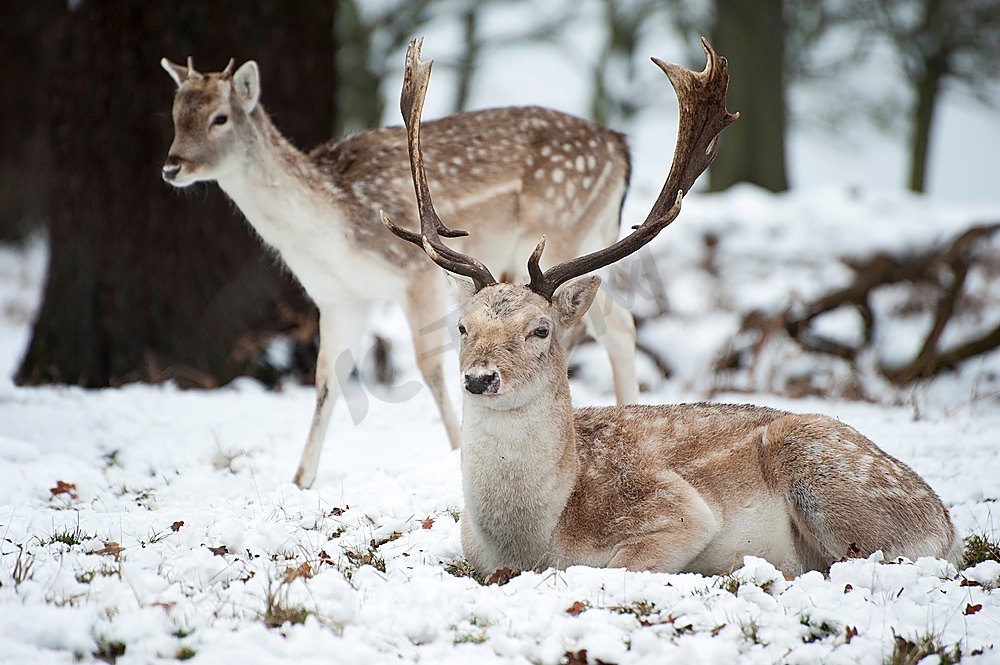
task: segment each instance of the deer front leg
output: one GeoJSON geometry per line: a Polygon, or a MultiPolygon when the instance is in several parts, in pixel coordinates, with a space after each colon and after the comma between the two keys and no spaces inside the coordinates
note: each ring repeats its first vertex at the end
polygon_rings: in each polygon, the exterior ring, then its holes
{"type": "Polygon", "coordinates": [[[612,371],[617,404],[637,403],[639,391],[636,370],[636,333],[634,319],[631,313],[614,299],[609,291],[601,291],[589,311],[585,320],[588,332],[603,346],[609,358],[612,371]]]}
{"type": "Polygon", "coordinates": [[[320,456],[332,410],[342,391],[342,382],[347,380],[348,376],[337,376],[333,370],[342,354],[348,353],[351,364],[359,358],[360,343],[371,309],[370,303],[352,302],[320,307],[319,344],[315,378],[316,402],[311,426],[293,482],[302,489],[311,487],[316,477],[320,456]]]}
{"type": "Polygon", "coordinates": [[[674,472],[666,472],[662,489],[655,496],[634,507],[625,523],[629,524],[629,533],[618,545],[608,566],[624,568],[635,571],[650,570],[660,572],[675,573],[687,571],[689,565],[716,538],[721,526],[711,509],[695,489],[674,472]]]}
{"type": "Polygon", "coordinates": [[[404,307],[412,335],[417,366],[436,403],[447,433],[452,450],[460,447],[460,425],[447,392],[443,374],[443,354],[452,352],[452,346],[447,327],[450,323],[444,310],[441,273],[436,268],[423,273],[414,280],[407,292],[404,307]]]}

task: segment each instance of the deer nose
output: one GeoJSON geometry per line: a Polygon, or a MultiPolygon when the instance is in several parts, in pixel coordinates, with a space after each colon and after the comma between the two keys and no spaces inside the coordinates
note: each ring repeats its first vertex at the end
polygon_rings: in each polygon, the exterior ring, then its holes
{"type": "Polygon", "coordinates": [[[165,181],[173,181],[179,173],[181,169],[180,159],[174,155],[169,155],[165,163],[162,168],[162,176],[165,181]]]}
{"type": "Polygon", "coordinates": [[[493,394],[497,393],[500,382],[500,377],[496,371],[482,373],[468,373],[464,375],[465,389],[474,394],[493,394]]]}

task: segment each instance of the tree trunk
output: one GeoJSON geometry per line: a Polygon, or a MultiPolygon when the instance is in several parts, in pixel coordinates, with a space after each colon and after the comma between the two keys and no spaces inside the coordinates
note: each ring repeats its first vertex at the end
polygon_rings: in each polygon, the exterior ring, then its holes
{"type": "Polygon", "coordinates": [[[929,159],[930,137],[942,79],[947,70],[945,57],[936,56],[929,59],[924,65],[923,76],[914,83],[916,97],[911,144],[911,157],[909,189],[915,192],[926,192],[926,170],[929,159]]]}
{"type": "Polygon", "coordinates": [[[716,17],[712,35],[712,46],[729,60],[730,84],[727,96],[729,108],[740,112],[740,120],[728,128],[720,140],[722,146],[709,171],[709,186],[712,191],[721,191],[738,182],[749,182],[775,192],[787,189],[785,157],[785,137],[787,121],[784,81],[784,50],[785,30],[781,0],[714,0],[716,17]]]}
{"type": "Polygon", "coordinates": [[[15,380],[21,385],[60,382],[98,388],[130,381],[175,379],[180,385],[216,386],[244,373],[271,380],[260,347],[263,339],[282,324],[277,319],[301,320],[311,309],[297,284],[282,270],[213,183],[181,193],[160,181],[160,169],[172,136],[170,108],[175,85],[157,64],[163,55],[182,62],[190,54],[201,71],[222,69],[230,57],[260,61],[265,103],[289,139],[303,147],[327,140],[332,126],[334,78],[331,2],[315,0],[287,3],[270,0],[245,0],[239,3],[205,3],[195,0],[154,3],[143,0],[86,0],[75,10],[69,11],[53,71],[39,74],[52,79],[50,128],[57,195],[50,197],[51,251],[48,281],[32,341],[15,380]]]}
{"type": "Polygon", "coordinates": [[[46,79],[37,74],[46,68],[46,60],[53,51],[51,41],[65,12],[65,0],[12,0],[7,3],[4,20],[0,22],[0,79],[8,93],[0,97],[0,242],[19,242],[45,223],[44,205],[49,195],[51,162],[46,140],[47,128],[37,120],[45,115],[48,103],[45,93],[46,79]]]}

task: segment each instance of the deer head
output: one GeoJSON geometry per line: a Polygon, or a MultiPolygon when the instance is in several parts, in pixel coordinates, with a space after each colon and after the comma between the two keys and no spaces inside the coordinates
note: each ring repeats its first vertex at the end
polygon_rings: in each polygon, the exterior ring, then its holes
{"type": "Polygon", "coordinates": [[[175,134],[162,173],[164,180],[178,187],[186,186],[198,181],[215,180],[238,167],[245,156],[243,149],[251,121],[251,115],[258,106],[260,87],[259,69],[254,61],[248,61],[233,73],[234,62],[232,58],[222,72],[202,74],[196,71],[190,57],[185,68],[164,58],[160,64],[178,85],[172,112],[175,134]]]}
{"type": "Polygon", "coordinates": [[[647,244],[678,216],[684,194],[715,158],[719,133],[739,117],[726,111],[725,96],[728,85],[727,62],[702,38],[708,65],[699,73],[652,58],[669,79],[677,94],[680,112],[678,133],[673,162],[665,183],[646,220],[629,235],[610,246],[542,271],[539,264],[545,245],[544,235],[528,260],[529,285],[500,284],[480,261],[447,247],[441,239],[465,234],[445,227],[433,208],[420,146],[420,118],[433,60],[421,61],[419,57],[422,40],[412,40],[408,51],[400,105],[407,129],[410,163],[421,222],[420,234],[397,227],[382,213],[382,221],[396,236],[422,247],[431,259],[446,270],[457,275],[455,291],[462,313],[458,324],[461,337],[460,364],[467,398],[482,399],[493,408],[506,409],[522,405],[536,398],[539,391],[565,382],[565,333],[582,318],[594,300],[601,278],[583,276],[620,260],[647,244]]]}

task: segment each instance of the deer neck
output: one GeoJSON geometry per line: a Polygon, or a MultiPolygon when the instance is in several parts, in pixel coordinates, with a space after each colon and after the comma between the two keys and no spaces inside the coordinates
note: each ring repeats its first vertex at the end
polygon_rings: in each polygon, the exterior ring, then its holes
{"type": "Polygon", "coordinates": [[[328,216],[336,193],[324,184],[323,179],[308,156],[293,146],[273,124],[264,109],[259,106],[251,113],[238,167],[218,178],[219,187],[233,200],[250,223],[268,243],[282,250],[282,237],[293,227],[299,231],[305,230],[301,226],[311,223],[319,216],[328,216]]]}
{"type": "Polygon", "coordinates": [[[482,400],[466,395],[463,406],[462,447],[462,472],[466,514],[485,546],[500,564],[529,569],[550,565],[553,559],[552,539],[561,515],[576,482],[579,470],[573,421],[573,410],[563,362],[562,371],[539,381],[538,391],[521,406],[507,410],[495,410],[482,400]]]}

